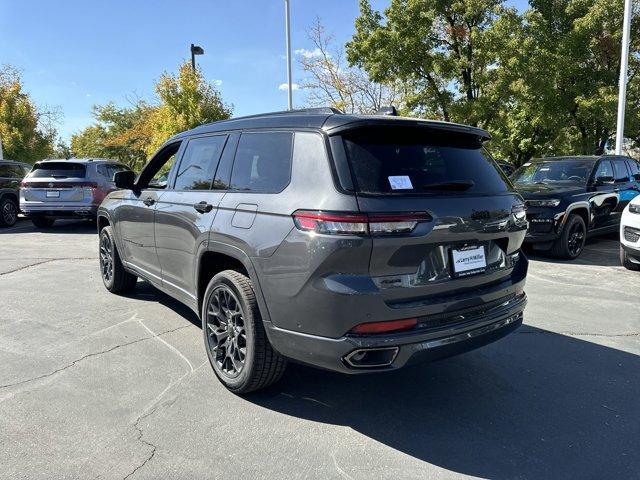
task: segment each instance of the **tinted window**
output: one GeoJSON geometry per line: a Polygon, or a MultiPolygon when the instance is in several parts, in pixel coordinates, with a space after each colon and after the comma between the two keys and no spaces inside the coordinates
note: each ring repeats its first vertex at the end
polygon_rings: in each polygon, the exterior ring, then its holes
{"type": "Polygon", "coordinates": [[[24,177],[25,174],[23,172],[23,167],[19,165],[10,165],[9,168],[10,175],[14,178],[20,178],[24,177]]]}
{"type": "Polygon", "coordinates": [[[0,177],[12,177],[10,169],[10,166],[7,164],[0,164],[0,177]]]}
{"type": "Polygon", "coordinates": [[[100,164],[97,168],[98,173],[110,181],[113,181],[114,176],[117,172],[130,170],[129,168],[123,165],[115,164],[100,164]]]}
{"type": "Polygon", "coordinates": [[[614,172],[614,177],[616,182],[629,182],[629,173],[627,169],[626,164],[623,160],[613,160],[614,172]]]}
{"type": "Polygon", "coordinates": [[[605,161],[601,161],[599,164],[595,174],[595,178],[604,177],[614,178],[613,167],[612,169],[611,162],[607,160],[605,161]]]}
{"type": "Polygon", "coordinates": [[[345,148],[353,173],[357,191],[372,194],[427,194],[496,193],[508,191],[510,187],[504,175],[483,150],[477,138],[465,134],[445,133],[419,129],[387,127],[375,127],[349,133],[343,137],[345,148]]]}
{"type": "Polygon", "coordinates": [[[231,188],[236,190],[275,193],[282,191],[289,184],[291,173],[292,143],[293,134],[285,132],[273,132],[269,133],[244,133],[241,137],[237,149],[231,177],[231,188]]]}
{"type": "Polygon", "coordinates": [[[560,160],[538,160],[525,163],[511,176],[515,184],[555,184],[578,185],[586,185],[593,168],[594,162],[590,160],[574,159],[569,158],[560,160]]]}
{"type": "Polygon", "coordinates": [[[217,136],[197,138],[189,141],[184,153],[176,176],[175,187],[176,190],[210,190],[219,159],[226,140],[226,136],[217,136]]]}
{"type": "Polygon", "coordinates": [[[86,170],[83,164],[68,162],[45,162],[41,163],[36,163],[34,166],[30,177],[33,178],[51,177],[58,178],[84,178],[86,174],[86,170]]]}
{"type": "Polygon", "coordinates": [[[629,168],[631,175],[636,175],[640,174],[640,168],[638,164],[635,160],[629,159],[626,161],[629,168]]]}

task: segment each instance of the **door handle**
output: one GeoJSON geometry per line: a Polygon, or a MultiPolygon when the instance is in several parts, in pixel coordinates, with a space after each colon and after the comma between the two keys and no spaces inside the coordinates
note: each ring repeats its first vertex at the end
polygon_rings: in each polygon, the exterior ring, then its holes
{"type": "Polygon", "coordinates": [[[152,206],[157,201],[152,197],[146,197],[143,201],[143,203],[147,206],[152,206]]]}
{"type": "Polygon", "coordinates": [[[194,209],[200,213],[206,213],[210,212],[213,208],[213,205],[210,204],[205,201],[200,201],[202,202],[195,203],[193,206],[194,209]]]}

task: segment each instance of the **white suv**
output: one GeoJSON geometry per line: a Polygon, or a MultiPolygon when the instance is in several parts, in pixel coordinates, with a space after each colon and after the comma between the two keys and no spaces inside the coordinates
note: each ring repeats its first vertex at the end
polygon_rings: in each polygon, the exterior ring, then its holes
{"type": "Polygon", "coordinates": [[[632,200],[624,210],[622,215],[620,227],[620,238],[621,242],[620,249],[620,259],[623,266],[630,270],[640,270],[640,194],[632,200]]]}

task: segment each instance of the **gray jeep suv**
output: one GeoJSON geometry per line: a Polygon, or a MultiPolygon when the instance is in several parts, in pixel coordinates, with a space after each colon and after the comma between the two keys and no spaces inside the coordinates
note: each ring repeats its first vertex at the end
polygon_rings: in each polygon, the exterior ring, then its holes
{"type": "Polygon", "coordinates": [[[346,115],[332,109],[310,109],[246,117],[204,125],[169,139],[136,178],[130,171],[116,174],[118,190],[108,195],[98,210],[100,268],[105,287],[115,293],[131,290],[139,276],[190,307],[201,316],[205,345],[213,370],[224,386],[239,394],[267,386],[282,377],[287,359],[344,373],[392,371],[418,360],[432,360],[467,351],[502,337],[520,325],[526,301],[524,290],[528,262],[520,249],[527,227],[523,201],[481,146],[490,136],[480,128],[400,117],[346,115]]]}

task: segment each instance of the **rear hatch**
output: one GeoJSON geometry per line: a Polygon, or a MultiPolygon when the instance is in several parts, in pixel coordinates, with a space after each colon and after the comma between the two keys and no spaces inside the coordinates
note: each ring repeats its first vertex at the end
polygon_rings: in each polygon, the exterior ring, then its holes
{"type": "Polygon", "coordinates": [[[499,282],[510,274],[526,230],[522,201],[503,173],[482,148],[482,138],[470,133],[428,129],[424,127],[386,126],[364,127],[341,134],[343,145],[360,211],[372,218],[378,217],[383,220],[381,231],[376,233],[371,222],[372,246],[370,273],[390,307],[401,308],[439,303],[436,297],[447,296],[449,301],[458,294],[463,305],[466,290],[481,295],[482,287],[499,282]]]}
{"type": "Polygon", "coordinates": [[[85,164],[68,161],[52,162],[37,162],[30,173],[23,181],[21,185],[24,200],[28,202],[38,202],[56,204],[68,202],[81,202],[92,199],[94,184],[86,180],[87,173],[85,164]]]}

